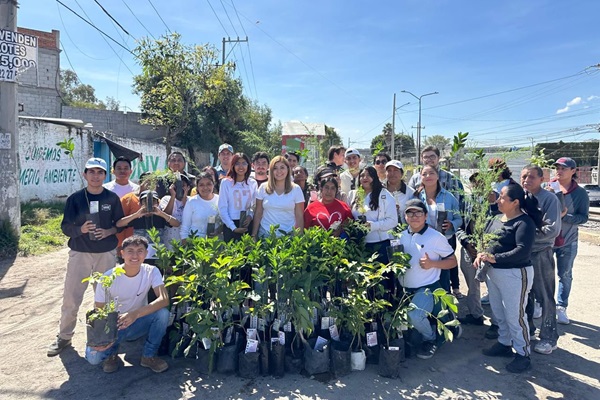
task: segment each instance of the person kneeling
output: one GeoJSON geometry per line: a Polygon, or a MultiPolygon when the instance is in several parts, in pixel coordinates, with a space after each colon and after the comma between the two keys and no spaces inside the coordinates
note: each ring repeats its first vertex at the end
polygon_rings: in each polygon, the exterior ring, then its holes
{"type": "MultiPolygon", "coordinates": [[[[121,266],[126,272],[121,275],[117,276],[109,290],[110,296],[118,302],[115,307],[120,313],[117,326],[119,330],[116,341],[104,347],[86,347],[86,358],[93,366],[104,362],[103,367],[104,372],[109,373],[115,372],[122,362],[118,355],[119,344],[124,340],[131,341],[147,335],[141,358],[141,366],[149,368],[153,371],[159,373],[168,369],[168,364],[156,355],[169,321],[169,298],[160,272],[156,267],[143,263],[148,251],[148,241],[140,236],[134,236],[124,239],[121,252],[124,262],[121,266]],[[157,298],[149,304],[147,294],[152,287],[157,298]]],[[[106,301],[104,288],[98,284],[95,294],[95,308],[102,308],[106,301]]],[[[105,275],[110,275],[114,270],[110,269],[105,275]]]]}
{"type": "Polygon", "coordinates": [[[434,355],[437,349],[436,338],[436,332],[430,323],[429,316],[434,311],[434,297],[432,292],[437,288],[441,288],[440,279],[441,270],[453,268],[457,263],[454,251],[442,234],[427,225],[427,207],[420,199],[412,199],[406,202],[405,215],[409,228],[403,232],[400,240],[405,252],[411,255],[410,267],[400,279],[400,283],[408,294],[412,296],[411,302],[415,307],[408,314],[408,320],[423,337],[423,342],[416,356],[422,359],[429,359],[434,355]]]}

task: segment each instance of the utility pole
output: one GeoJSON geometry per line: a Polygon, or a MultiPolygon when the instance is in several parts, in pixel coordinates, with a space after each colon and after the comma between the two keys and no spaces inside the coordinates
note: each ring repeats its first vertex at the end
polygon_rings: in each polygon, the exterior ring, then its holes
{"type": "Polygon", "coordinates": [[[245,39],[240,39],[238,35],[237,39],[232,39],[228,37],[227,39],[223,38],[222,41],[222,63],[223,67],[225,65],[226,55],[225,50],[226,52],[226,43],[235,43],[248,42],[248,38],[247,35],[245,39]]]}
{"type": "Polygon", "coordinates": [[[395,115],[397,110],[411,103],[409,102],[408,102],[396,108],[396,93],[394,93],[393,100],[393,110],[392,123],[391,144],[391,148],[390,155],[391,159],[395,159],[395,115]]]}
{"type": "MultiPolygon", "coordinates": [[[[19,137],[17,127],[17,84],[14,79],[6,81],[4,77],[0,82],[0,205],[0,221],[8,221],[19,236],[21,220],[20,216],[19,173],[18,150],[19,146],[19,137]]],[[[0,30],[7,32],[17,32],[17,0],[0,0],[0,30]]],[[[16,73],[16,67],[10,65],[8,70],[2,69],[5,77],[9,70],[12,74],[16,73]]],[[[2,43],[9,41],[3,38],[2,43]]]]}
{"type": "Polygon", "coordinates": [[[433,92],[421,95],[422,96],[417,96],[411,92],[406,90],[403,90],[400,92],[409,94],[415,98],[419,101],[419,110],[417,130],[417,149],[416,162],[418,165],[419,156],[420,158],[421,148],[421,131],[422,127],[424,129],[421,124],[421,99],[426,96],[437,94],[439,94],[439,92],[433,92]]]}

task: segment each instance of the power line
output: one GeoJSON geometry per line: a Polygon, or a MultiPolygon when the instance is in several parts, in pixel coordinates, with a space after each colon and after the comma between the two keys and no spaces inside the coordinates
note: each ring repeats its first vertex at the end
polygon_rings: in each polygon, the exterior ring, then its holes
{"type": "Polygon", "coordinates": [[[152,38],[156,40],[156,39],[152,33],[152,32],[147,29],[146,27],[132,10],[125,1],[126,0],[122,0],[123,3],[133,16],[144,29],[149,33],[152,38]]]}
{"type": "Polygon", "coordinates": [[[120,29],[128,35],[132,37],[133,37],[114,17],[104,8],[98,0],[94,0],[95,2],[110,19],[119,26],[120,29]]]}
{"type": "MultiPolygon", "coordinates": [[[[253,65],[250,48],[249,43],[247,40],[246,44],[248,51],[249,60],[251,72],[252,80],[254,88],[255,95],[258,102],[258,93],[256,87],[256,82],[255,78],[253,65]]],[[[241,20],[239,16],[239,14],[235,5],[234,0],[231,0],[231,4],[235,12],[236,16],[237,19],[243,31],[245,36],[248,37],[248,35],[241,20]]]]}
{"type": "Polygon", "coordinates": [[[169,33],[172,33],[168,26],[167,26],[166,22],[165,22],[160,14],[153,4],[151,0],[148,0],[148,1],[160,19],[166,28],[169,33]]]}
{"type": "Polygon", "coordinates": [[[240,36],[239,35],[226,9],[222,0],[220,0],[220,2],[225,13],[227,18],[229,21],[233,29],[236,36],[240,36]]]}
{"type": "Polygon", "coordinates": [[[80,15],[75,11],[66,5],[60,0],[56,0],[58,3],[70,11],[82,20],[91,26],[99,32],[104,36],[105,36],[131,54],[135,56],[131,51],[113,38],[97,27],[92,23],[80,15]]]}
{"type": "MultiPolygon", "coordinates": [[[[79,48],[75,42],[71,37],[67,28],[64,22],[61,11],[60,12],[60,7],[58,3],[56,3],[58,14],[64,31],[71,42],[76,49],[82,54],[90,59],[102,61],[110,59],[110,57],[104,58],[99,58],[91,56],[79,48]]],[[[64,50],[64,46],[63,44],[63,48],[64,50]]]]}
{"type": "Polygon", "coordinates": [[[210,0],[207,0],[207,2],[211,9],[213,13],[217,19],[223,30],[227,36],[230,36],[215,10],[210,2],[210,0]]]}

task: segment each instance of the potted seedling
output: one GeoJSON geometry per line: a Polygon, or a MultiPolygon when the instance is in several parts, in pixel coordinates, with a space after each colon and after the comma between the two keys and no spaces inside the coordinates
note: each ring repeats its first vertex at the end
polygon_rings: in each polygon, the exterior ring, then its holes
{"type": "Polygon", "coordinates": [[[118,298],[113,298],[110,292],[110,288],[117,277],[126,271],[121,267],[115,267],[109,275],[98,272],[94,272],[91,276],[84,279],[81,281],[91,283],[95,286],[100,284],[104,293],[105,302],[103,307],[91,310],[86,313],[87,341],[87,345],[91,347],[104,347],[114,342],[117,338],[118,331],[117,327],[118,313],[118,298]]]}

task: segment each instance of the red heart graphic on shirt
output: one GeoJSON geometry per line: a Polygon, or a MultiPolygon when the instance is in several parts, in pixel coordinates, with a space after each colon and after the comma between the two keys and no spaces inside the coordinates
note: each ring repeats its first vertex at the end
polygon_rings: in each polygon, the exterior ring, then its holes
{"type": "Polygon", "coordinates": [[[337,221],[342,222],[342,216],[340,212],[335,211],[331,215],[325,214],[327,213],[321,212],[317,213],[316,218],[319,223],[323,229],[329,229],[332,223],[333,223],[337,221]],[[324,226],[321,222],[321,218],[323,219],[327,219],[329,223],[329,226],[324,226]]]}

